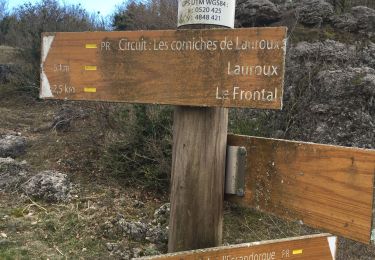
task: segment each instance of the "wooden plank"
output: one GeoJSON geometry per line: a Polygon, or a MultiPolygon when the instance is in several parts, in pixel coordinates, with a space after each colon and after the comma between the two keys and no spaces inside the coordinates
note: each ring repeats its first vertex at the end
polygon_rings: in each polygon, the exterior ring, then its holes
{"type": "Polygon", "coordinates": [[[281,109],[282,104],[286,35],[286,27],[270,28],[191,30],[108,32],[55,33],[43,33],[41,85],[40,98],[105,101],[200,106],[265,108],[270,109],[281,109]]]}
{"type": "Polygon", "coordinates": [[[228,135],[228,145],[245,146],[247,150],[246,184],[244,197],[229,197],[229,199],[246,207],[251,207],[286,218],[294,220],[300,220],[307,225],[325,230],[360,242],[369,243],[372,226],[373,194],[375,166],[375,150],[370,150],[309,143],[233,135],[228,135]]]}
{"type": "Polygon", "coordinates": [[[314,235],[258,242],[212,248],[190,251],[154,256],[144,257],[138,259],[149,260],[207,260],[211,259],[230,260],[263,260],[286,259],[298,259],[321,260],[331,260],[336,258],[337,237],[327,234],[314,235]]]}
{"type": "Polygon", "coordinates": [[[228,117],[228,108],[208,108],[176,107],[174,117],[171,195],[171,210],[169,226],[168,252],[174,252],[202,248],[217,246],[221,245],[222,241],[225,167],[228,117]]]}

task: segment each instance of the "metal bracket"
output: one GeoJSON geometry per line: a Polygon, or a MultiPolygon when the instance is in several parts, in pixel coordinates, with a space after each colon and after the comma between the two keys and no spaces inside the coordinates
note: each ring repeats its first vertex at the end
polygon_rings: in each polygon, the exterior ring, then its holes
{"type": "Polygon", "coordinates": [[[246,148],[242,146],[227,146],[226,172],[225,187],[225,193],[240,196],[244,196],[245,190],[245,173],[247,153],[246,148]]]}

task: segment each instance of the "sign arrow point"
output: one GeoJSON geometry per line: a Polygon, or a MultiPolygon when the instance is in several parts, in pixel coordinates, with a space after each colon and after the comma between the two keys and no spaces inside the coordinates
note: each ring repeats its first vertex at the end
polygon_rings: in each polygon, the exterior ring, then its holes
{"type": "Polygon", "coordinates": [[[51,89],[50,84],[46,75],[44,71],[44,64],[46,60],[51,47],[55,37],[50,35],[48,36],[43,36],[42,52],[42,56],[41,75],[41,83],[40,98],[49,98],[53,97],[53,95],[51,89]]]}
{"type": "Polygon", "coordinates": [[[332,259],[336,259],[336,253],[337,241],[337,237],[333,236],[329,237],[327,237],[328,242],[330,249],[332,257],[332,259]]]}

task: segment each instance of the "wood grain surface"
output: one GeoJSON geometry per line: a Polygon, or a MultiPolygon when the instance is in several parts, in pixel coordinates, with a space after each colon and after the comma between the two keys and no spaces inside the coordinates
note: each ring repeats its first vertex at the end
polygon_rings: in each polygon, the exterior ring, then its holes
{"type": "Polygon", "coordinates": [[[228,115],[228,108],[197,108],[180,106],[175,108],[173,139],[172,175],[171,188],[171,211],[169,225],[169,232],[168,251],[173,252],[210,247],[221,245],[222,241],[225,166],[227,135],[228,115]]]}
{"type": "Polygon", "coordinates": [[[55,99],[109,101],[120,102],[225,107],[245,107],[275,109],[281,109],[282,105],[286,35],[286,27],[271,28],[183,30],[110,32],[50,33],[43,33],[41,85],[40,97],[55,99]]]}
{"type": "Polygon", "coordinates": [[[190,251],[141,258],[139,259],[150,260],[204,260],[214,259],[225,260],[263,260],[286,259],[324,260],[330,260],[335,259],[336,253],[337,238],[328,234],[320,234],[300,237],[258,242],[213,248],[190,251]]]}
{"type": "Polygon", "coordinates": [[[375,162],[375,150],[369,150],[317,144],[244,136],[228,135],[228,145],[245,146],[247,150],[246,183],[245,197],[229,197],[227,198],[246,207],[252,207],[282,217],[294,220],[300,220],[307,225],[317,228],[326,230],[332,233],[369,244],[372,227],[373,197],[375,162]]]}

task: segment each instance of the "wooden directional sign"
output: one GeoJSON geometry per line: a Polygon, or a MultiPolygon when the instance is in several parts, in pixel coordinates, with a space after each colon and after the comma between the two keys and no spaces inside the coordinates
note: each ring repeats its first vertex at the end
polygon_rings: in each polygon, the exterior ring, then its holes
{"type": "Polygon", "coordinates": [[[275,28],[231,29],[201,30],[109,32],[61,33],[43,33],[41,85],[40,98],[107,101],[139,103],[150,103],[197,106],[242,107],[281,109],[282,104],[286,35],[286,27],[275,28]]]}
{"type": "Polygon", "coordinates": [[[245,146],[247,150],[246,184],[244,197],[231,197],[230,199],[246,207],[253,207],[272,214],[290,219],[301,220],[306,224],[313,227],[321,228],[342,236],[365,243],[369,243],[371,239],[373,211],[373,198],[375,163],[375,150],[369,150],[308,143],[280,140],[243,136],[229,135],[228,144],[232,146],[245,146]]]}
{"type": "Polygon", "coordinates": [[[204,249],[153,256],[138,259],[151,260],[208,260],[212,259],[223,260],[266,260],[289,259],[327,260],[335,259],[336,255],[336,250],[337,238],[328,234],[315,235],[298,237],[267,241],[258,242],[204,249]]]}

